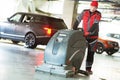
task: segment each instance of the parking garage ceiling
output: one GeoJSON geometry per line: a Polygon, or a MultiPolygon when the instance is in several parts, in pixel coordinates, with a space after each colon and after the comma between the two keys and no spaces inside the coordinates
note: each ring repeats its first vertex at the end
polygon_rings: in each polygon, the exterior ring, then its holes
{"type": "MultiPolygon", "coordinates": [[[[47,11],[48,11],[48,14],[52,12],[52,14],[54,13],[56,15],[62,14],[62,10],[64,9],[63,6],[64,1],[68,1],[66,0],[11,0],[9,1],[11,2],[7,3],[8,0],[2,0],[0,4],[0,9],[2,12],[0,14],[0,18],[3,17],[1,18],[5,17],[5,18],[12,14],[13,14],[13,12],[21,11],[30,12],[28,11],[35,12],[35,8],[36,9],[40,12],[44,11],[43,12],[43,13],[47,11]],[[58,9],[56,9],[56,8],[57,5],[57,8],[60,8],[58,9]],[[8,12],[9,9],[9,14],[8,12]],[[7,5],[4,5],[5,4],[7,5]]],[[[102,4],[103,6],[103,3],[107,3],[108,5],[108,2],[111,3],[111,1],[117,3],[112,6],[115,6],[120,7],[120,0],[97,0],[100,1],[102,4]]],[[[73,1],[84,1],[88,2],[86,1],[92,1],[90,0],[70,0],[73,1]]],[[[104,5],[103,8],[105,7],[104,5]]]]}

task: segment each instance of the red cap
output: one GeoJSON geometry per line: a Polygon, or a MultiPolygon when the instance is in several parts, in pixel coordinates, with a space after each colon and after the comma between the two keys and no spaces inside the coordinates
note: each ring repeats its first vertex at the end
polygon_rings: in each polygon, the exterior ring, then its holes
{"type": "Polygon", "coordinates": [[[92,1],[91,3],[91,7],[92,6],[98,7],[98,1],[92,1]]]}

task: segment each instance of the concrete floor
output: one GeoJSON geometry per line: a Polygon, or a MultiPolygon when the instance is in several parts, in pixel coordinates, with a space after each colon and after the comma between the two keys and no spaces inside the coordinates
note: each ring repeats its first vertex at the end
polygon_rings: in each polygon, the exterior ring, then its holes
{"type": "MultiPolygon", "coordinates": [[[[93,75],[91,75],[88,77],[80,74],[76,75],[71,78],[66,78],[59,76],[47,74],[48,73],[35,72],[35,68],[34,67],[42,63],[40,62],[43,57],[44,56],[40,56],[45,52],[38,47],[37,49],[32,49],[24,48],[23,45],[19,44],[19,45],[10,44],[12,43],[2,42],[0,40],[0,80],[120,80],[120,54],[119,52],[112,55],[113,56],[108,56],[105,52],[102,54],[95,54],[95,61],[93,67],[93,75]]],[[[85,70],[84,69],[85,60],[84,60],[82,65],[81,68],[81,69],[85,70]]]]}

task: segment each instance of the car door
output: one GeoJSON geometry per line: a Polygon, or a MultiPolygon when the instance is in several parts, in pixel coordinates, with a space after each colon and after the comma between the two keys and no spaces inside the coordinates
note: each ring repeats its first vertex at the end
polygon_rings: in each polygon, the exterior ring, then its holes
{"type": "Polygon", "coordinates": [[[20,14],[16,14],[11,17],[9,19],[8,17],[8,21],[3,23],[2,28],[1,26],[2,34],[5,38],[15,38],[16,36],[15,32],[15,28],[17,25],[17,23],[19,23],[22,15],[20,14]]]}
{"type": "Polygon", "coordinates": [[[6,38],[11,38],[12,37],[14,28],[15,28],[13,23],[12,23],[8,21],[4,21],[6,22],[2,22],[0,23],[1,31],[0,29],[1,37],[6,38]]]}
{"type": "Polygon", "coordinates": [[[32,17],[33,16],[29,15],[25,14],[23,17],[23,20],[22,18],[21,23],[17,23],[17,26],[15,28],[15,33],[18,37],[19,39],[24,40],[25,35],[29,30],[30,32],[30,21],[32,17]]]}

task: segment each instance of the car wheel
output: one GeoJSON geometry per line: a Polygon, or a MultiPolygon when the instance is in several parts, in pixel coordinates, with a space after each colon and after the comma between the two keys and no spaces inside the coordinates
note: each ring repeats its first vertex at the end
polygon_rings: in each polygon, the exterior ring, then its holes
{"type": "Polygon", "coordinates": [[[16,41],[12,40],[13,45],[14,44],[18,44],[19,42],[20,41],[16,41]]]}
{"type": "Polygon", "coordinates": [[[104,48],[103,44],[99,43],[97,44],[96,53],[101,54],[103,53],[104,49],[104,48]]]}
{"type": "Polygon", "coordinates": [[[113,53],[115,52],[107,51],[105,52],[109,55],[115,54],[113,53]]]}
{"type": "Polygon", "coordinates": [[[36,38],[34,34],[32,33],[28,33],[25,37],[25,46],[28,48],[33,48],[31,49],[36,48],[37,44],[36,43],[36,38]]]}

